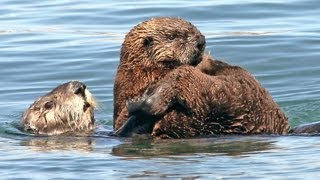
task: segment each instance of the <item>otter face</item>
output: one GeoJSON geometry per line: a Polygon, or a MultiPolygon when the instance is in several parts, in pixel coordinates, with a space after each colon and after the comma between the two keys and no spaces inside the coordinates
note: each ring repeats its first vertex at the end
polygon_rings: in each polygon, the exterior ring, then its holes
{"type": "Polygon", "coordinates": [[[123,59],[131,59],[131,61],[144,61],[143,64],[148,64],[148,63],[174,67],[184,64],[189,64],[195,66],[201,61],[201,57],[204,51],[206,42],[205,38],[197,28],[189,22],[179,18],[172,18],[167,17],[163,18],[153,18],[138,25],[131,30],[126,37],[121,54],[123,59]],[[141,57],[133,57],[138,54],[141,57]],[[150,62],[144,62],[146,61],[152,61],[150,62]]]}
{"type": "Polygon", "coordinates": [[[95,101],[93,96],[82,82],[76,81],[71,81],[57,87],[46,95],[41,97],[32,104],[26,111],[23,115],[22,122],[23,127],[25,131],[30,132],[36,134],[57,135],[65,133],[86,133],[90,132],[93,128],[94,124],[94,109],[96,105],[95,101]]]}

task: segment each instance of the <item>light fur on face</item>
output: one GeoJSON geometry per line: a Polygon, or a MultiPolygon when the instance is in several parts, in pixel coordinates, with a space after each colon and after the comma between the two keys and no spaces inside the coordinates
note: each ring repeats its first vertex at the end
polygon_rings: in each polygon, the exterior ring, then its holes
{"type": "Polygon", "coordinates": [[[41,97],[37,100],[28,108],[24,114],[22,119],[22,123],[24,130],[35,134],[56,135],[67,133],[75,133],[86,134],[92,131],[94,127],[94,109],[96,108],[97,104],[93,96],[87,88],[86,85],[81,82],[77,81],[71,81],[57,87],[49,93],[41,97]]]}

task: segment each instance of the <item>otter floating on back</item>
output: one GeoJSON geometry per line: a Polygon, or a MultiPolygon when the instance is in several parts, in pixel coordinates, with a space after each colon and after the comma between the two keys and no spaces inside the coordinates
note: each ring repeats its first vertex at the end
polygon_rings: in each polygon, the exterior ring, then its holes
{"type": "Polygon", "coordinates": [[[271,96],[251,74],[239,66],[233,66],[220,61],[208,58],[203,61],[210,61],[212,66],[208,72],[209,74],[204,73],[198,68],[186,65],[177,68],[169,73],[155,84],[150,86],[141,97],[133,101],[128,101],[129,115],[135,116],[137,123],[136,127],[139,127],[139,121],[143,122],[147,121],[153,123],[152,136],[163,138],[188,138],[196,136],[202,136],[224,134],[287,134],[289,130],[288,119],[279,107],[273,100],[271,96]]]}
{"type": "MultiPolygon", "coordinates": [[[[164,71],[159,77],[153,77],[153,82],[148,84],[148,88],[141,88],[140,95],[133,94],[130,88],[123,86],[128,92],[122,99],[128,99],[125,114],[129,113],[129,118],[124,124],[122,119],[121,123],[117,125],[117,118],[114,119],[116,124],[115,129],[118,136],[129,136],[133,133],[151,133],[152,136],[158,138],[183,138],[221,134],[287,134],[289,130],[288,118],[280,108],[273,100],[271,96],[253,76],[243,68],[212,59],[209,55],[202,55],[201,62],[194,67],[187,63],[181,64],[170,70],[164,71]],[[141,89],[146,89],[142,94],[141,89]]],[[[305,126],[296,128],[290,131],[293,133],[302,131],[311,133],[320,128],[315,125],[311,125],[311,127],[305,128],[305,126]]],[[[116,91],[122,88],[121,84],[126,84],[123,78],[120,85],[115,81],[115,94],[120,93],[116,91]]],[[[135,80],[135,68],[129,65],[126,70],[130,73],[135,80]]],[[[149,20],[153,23],[158,21],[163,24],[163,29],[168,27],[161,18],[149,20]]],[[[130,65],[136,65],[142,58],[133,58],[130,65]]],[[[167,18],[167,24],[175,24],[176,18],[167,18]]],[[[182,31],[179,25],[169,29],[177,32],[182,31]]],[[[133,81],[138,87],[141,82],[146,84],[143,78],[139,77],[140,81],[133,81]]],[[[115,95],[115,106],[119,102],[115,95]]],[[[180,47],[173,50],[180,52],[180,47]]],[[[126,81],[132,86],[134,86],[131,81],[126,81]]],[[[131,36],[127,35],[126,40],[130,39],[131,36]]],[[[151,29],[156,32],[159,29],[151,29]]],[[[168,51],[162,50],[164,54],[168,51]]],[[[120,61],[120,68],[123,61],[120,61]]],[[[162,49],[158,45],[157,49],[162,49]]],[[[149,70],[148,74],[153,74],[149,70]]],[[[133,37],[138,36],[134,33],[133,37]]]]}

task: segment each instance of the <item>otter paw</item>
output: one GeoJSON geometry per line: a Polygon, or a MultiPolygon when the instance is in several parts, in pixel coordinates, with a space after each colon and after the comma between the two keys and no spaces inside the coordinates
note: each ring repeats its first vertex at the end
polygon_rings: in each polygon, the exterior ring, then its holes
{"type": "Polygon", "coordinates": [[[165,113],[168,108],[168,105],[164,103],[158,93],[156,93],[149,96],[144,96],[135,100],[127,100],[126,103],[127,108],[129,113],[129,115],[134,115],[138,114],[142,115],[161,116],[165,113]]]}
{"type": "Polygon", "coordinates": [[[136,99],[130,99],[126,100],[126,104],[129,114],[129,115],[133,115],[138,113],[139,112],[144,112],[142,111],[147,110],[148,113],[148,109],[144,108],[147,107],[143,104],[145,104],[143,99],[142,98],[138,98],[136,99]]]}
{"type": "Polygon", "coordinates": [[[126,122],[117,130],[114,133],[114,135],[122,137],[127,137],[131,136],[137,124],[137,120],[136,116],[132,115],[134,116],[130,116],[126,122]]]}

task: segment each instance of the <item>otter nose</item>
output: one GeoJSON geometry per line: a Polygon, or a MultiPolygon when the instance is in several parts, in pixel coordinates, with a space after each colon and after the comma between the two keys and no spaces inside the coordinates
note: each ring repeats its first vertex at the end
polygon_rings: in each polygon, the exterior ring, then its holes
{"type": "Polygon", "coordinates": [[[206,41],[205,42],[205,37],[202,35],[201,34],[197,41],[196,48],[197,46],[198,50],[203,51],[205,47],[206,41]]]}
{"type": "Polygon", "coordinates": [[[85,93],[86,85],[83,83],[78,81],[74,81],[72,82],[74,90],[74,94],[79,94],[84,95],[85,93]]]}

